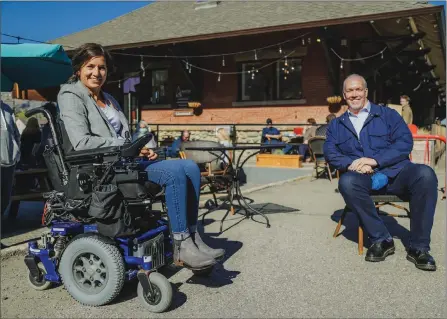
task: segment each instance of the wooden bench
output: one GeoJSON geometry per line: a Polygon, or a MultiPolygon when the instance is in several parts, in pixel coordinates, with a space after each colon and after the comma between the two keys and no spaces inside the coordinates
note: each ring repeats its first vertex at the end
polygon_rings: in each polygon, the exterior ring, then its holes
{"type": "Polygon", "coordinates": [[[43,194],[52,190],[51,183],[48,176],[48,170],[45,168],[33,168],[26,170],[16,170],[14,176],[14,183],[11,200],[11,204],[8,217],[10,219],[14,219],[17,217],[19,206],[21,201],[44,201],[43,194]],[[31,188],[35,185],[31,185],[29,182],[31,178],[37,178],[40,186],[38,189],[34,190],[31,188]]]}
{"type": "Polygon", "coordinates": [[[256,155],[256,166],[263,167],[277,167],[298,168],[302,168],[302,155],[293,155],[261,154],[256,155]]]}

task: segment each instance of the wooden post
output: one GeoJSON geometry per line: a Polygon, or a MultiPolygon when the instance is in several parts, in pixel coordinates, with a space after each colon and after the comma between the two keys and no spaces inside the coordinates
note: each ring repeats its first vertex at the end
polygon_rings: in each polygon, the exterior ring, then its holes
{"type": "Polygon", "coordinates": [[[19,99],[21,98],[20,95],[20,91],[18,83],[14,83],[13,88],[13,98],[19,99]]]}

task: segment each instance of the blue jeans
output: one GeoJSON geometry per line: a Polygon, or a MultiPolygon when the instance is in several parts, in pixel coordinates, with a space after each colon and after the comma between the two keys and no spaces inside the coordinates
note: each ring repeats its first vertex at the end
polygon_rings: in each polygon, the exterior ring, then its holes
{"type": "MultiPolygon", "coordinates": [[[[397,195],[409,199],[411,216],[410,227],[410,247],[418,250],[429,251],[430,239],[438,193],[438,181],[433,169],[425,165],[410,163],[403,168],[395,178],[390,179],[389,183],[384,190],[387,194],[397,195]]],[[[370,238],[373,243],[392,238],[392,237],[377,212],[375,206],[370,197],[372,185],[371,176],[349,171],[341,175],[339,182],[339,189],[347,205],[357,214],[370,238]]]]}
{"type": "Polygon", "coordinates": [[[198,208],[200,193],[200,184],[201,176],[199,168],[195,162],[191,160],[185,160],[166,160],[153,162],[149,161],[142,162],[148,175],[148,179],[152,182],[165,187],[165,195],[167,211],[173,235],[179,234],[183,234],[195,232],[197,227],[198,212],[198,208]]]}
{"type": "Polygon", "coordinates": [[[266,140],[264,143],[264,144],[269,145],[274,145],[278,144],[281,145],[285,145],[285,146],[282,150],[284,154],[287,154],[292,150],[293,146],[289,145],[284,142],[278,140],[272,139],[274,140],[266,140]]]}

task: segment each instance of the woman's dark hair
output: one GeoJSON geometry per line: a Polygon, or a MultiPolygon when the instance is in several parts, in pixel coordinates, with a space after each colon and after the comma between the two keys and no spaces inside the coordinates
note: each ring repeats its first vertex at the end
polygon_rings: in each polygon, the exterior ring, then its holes
{"type": "Polygon", "coordinates": [[[312,125],[316,125],[316,120],[313,118],[308,118],[307,121],[307,123],[312,125]]]}
{"type": "Polygon", "coordinates": [[[22,135],[29,135],[40,134],[40,127],[38,121],[35,117],[32,117],[28,119],[26,126],[23,132],[22,131],[22,135]]]}
{"type": "Polygon", "coordinates": [[[109,75],[113,70],[113,60],[110,54],[102,45],[95,43],[85,43],[76,49],[71,59],[72,61],[73,75],[68,79],[68,83],[76,82],[79,78],[77,74],[85,63],[94,57],[103,56],[105,60],[109,75]]]}

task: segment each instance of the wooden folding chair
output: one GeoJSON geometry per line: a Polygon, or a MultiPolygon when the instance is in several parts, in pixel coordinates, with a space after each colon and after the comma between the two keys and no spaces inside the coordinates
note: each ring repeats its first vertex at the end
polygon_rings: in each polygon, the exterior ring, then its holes
{"type": "MultiPolygon", "coordinates": [[[[231,180],[232,177],[231,172],[232,167],[230,163],[222,165],[222,158],[215,155],[220,155],[218,151],[212,153],[216,154],[211,154],[210,152],[194,150],[186,150],[187,147],[221,147],[222,145],[216,142],[210,141],[190,141],[182,143],[181,149],[179,153],[181,159],[190,159],[196,162],[201,169],[201,190],[208,186],[212,194],[216,206],[218,206],[216,194],[222,184],[228,191],[228,184],[231,180]]],[[[233,159],[233,155],[230,150],[229,155],[231,161],[233,159]]]]}
{"type": "MultiPolygon", "coordinates": [[[[321,136],[315,136],[317,137],[310,138],[308,142],[309,147],[309,151],[311,155],[314,162],[314,167],[317,179],[321,173],[319,170],[323,169],[325,172],[326,170],[330,180],[332,183],[332,174],[329,163],[327,163],[324,157],[324,153],[323,146],[326,138],[321,136]]],[[[337,178],[339,177],[338,170],[337,172],[337,178]]]]}
{"type": "MultiPolygon", "coordinates": [[[[409,218],[411,217],[410,212],[408,209],[402,206],[395,204],[397,202],[409,202],[399,197],[394,195],[372,195],[371,198],[375,205],[378,215],[388,216],[409,218]],[[393,214],[380,212],[380,207],[384,206],[388,205],[404,210],[406,213],[406,215],[397,214],[393,214]]],[[[358,255],[363,255],[364,239],[363,227],[359,219],[358,234],[358,255]]],[[[342,224],[348,211],[351,209],[346,205],[334,232],[333,236],[335,239],[338,235],[342,224]]]]}

